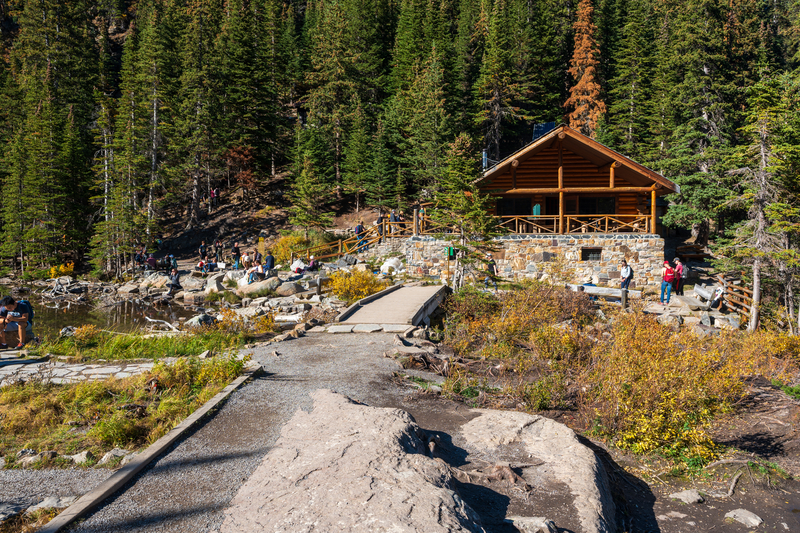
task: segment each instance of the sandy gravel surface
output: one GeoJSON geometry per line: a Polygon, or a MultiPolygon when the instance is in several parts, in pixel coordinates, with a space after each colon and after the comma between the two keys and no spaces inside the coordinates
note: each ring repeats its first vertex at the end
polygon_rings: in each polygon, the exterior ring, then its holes
{"type": "Polygon", "coordinates": [[[223,407],[207,422],[198,426],[85,520],[69,529],[76,532],[196,532],[217,531],[223,518],[221,511],[255,469],[277,438],[281,427],[297,409],[310,410],[312,403],[308,393],[321,388],[328,388],[373,405],[387,405],[405,392],[387,383],[386,377],[399,368],[395,361],[381,356],[392,344],[392,334],[338,335],[319,333],[294,340],[253,349],[253,358],[262,364],[266,372],[234,393],[223,407]],[[279,356],[271,355],[277,349],[279,356]]]}
{"type": "Polygon", "coordinates": [[[48,496],[80,496],[89,491],[107,479],[114,471],[107,469],[82,469],[64,470],[58,469],[36,470],[5,470],[0,470],[0,504],[6,503],[29,506],[38,504],[48,496]]]}

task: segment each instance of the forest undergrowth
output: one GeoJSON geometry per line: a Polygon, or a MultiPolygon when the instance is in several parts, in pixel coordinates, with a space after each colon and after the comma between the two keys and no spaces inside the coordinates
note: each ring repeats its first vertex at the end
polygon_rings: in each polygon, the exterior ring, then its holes
{"type": "Polygon", "coordinates": [[[691,471],[716,459],[724,450],[709,435],[708,428],[717,416],[736,409],[745,396],[745,380],[757,375],[787,385],[797,378],[800,339],[780,332],[722,332],[716,337],[700,337],[686,329],[675,331],[636,308],[625,310],[605,305],[600,312],[585,294],[534,281],[517,290],[496,295],[470,288],[455,293],[446,304],[445,341],[468,364],[452,367],[442,388],[445,393],[475,405],[554,414],[585,435],[605,441],[608,445],[640,454],[658,454],[691,471]]]}
{"type": "Polygon", "coordinates": [[[60,456],[89,450],[95,456],[83,466],[93,466],[101,455],[115,446],[133,450],[153,443],[214,396],[241,373],[248,359],[241,360],[232,356],[200,360],[196,358],[181,358],[171,365],[159,360],[150,372],[128,378],[86,382],[68,385],[51,384],[45,379],[35,379],[4,387],[0,393],[0,456],[6,457],[6,468],[14,468],[18,451],[26,448],[38,451],[53,450],[60,455],[54,459],[44,459],[32,467],[70,467],[72,462],[60,456]]]}

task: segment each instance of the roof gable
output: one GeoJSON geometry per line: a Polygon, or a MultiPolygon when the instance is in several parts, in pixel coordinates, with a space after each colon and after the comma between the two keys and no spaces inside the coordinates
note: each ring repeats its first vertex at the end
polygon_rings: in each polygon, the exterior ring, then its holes
{"type": "Polygon", "coordinates": [[[583,166],[595,166],[598,173],[616,163],[615,173],[620,180],[638,186],[654,186],[661,195],[680,191],[679,186],[672,181],[565,125],[561,125],[498,163],[493,167],[485,171],[478,184],[485,186],[490,185],[493,180],[511,172],[512,168],[521,165],[528,161],[528,166],[538,167],[538,159],[547,159],[549,151],[560,143],[563,149],[579,157],[582,161],[583,166]]]}

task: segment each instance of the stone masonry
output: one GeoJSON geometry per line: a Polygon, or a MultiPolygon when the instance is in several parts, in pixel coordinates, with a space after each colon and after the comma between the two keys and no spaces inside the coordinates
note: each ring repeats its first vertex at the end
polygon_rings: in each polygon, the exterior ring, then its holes
{"type": "MultiPolygon", "coordinates": [[[[560,262],[568,281],[583,283],[589,275],[597,285],[617,285],[619,278],[619,264],[624,258],[634,270],[634,279],[636,286],[657,285],[660,281],[660,273],[664,258],[664,241],[659,235],[645,234],[594,234],[545,235],[506,235],[494,239],[498,250],[493,254],[501,276],[507,279],[545,279],[550,278],[553,267],[560,262]]],[[[406,239],[392,239],[369,250],[369,255],[383,256],[399,252],[405,256],[407,271],[413,275],[438,277],[447,271],[446,248],[451,244],[431,236],[413,236],[406,239]]]]}

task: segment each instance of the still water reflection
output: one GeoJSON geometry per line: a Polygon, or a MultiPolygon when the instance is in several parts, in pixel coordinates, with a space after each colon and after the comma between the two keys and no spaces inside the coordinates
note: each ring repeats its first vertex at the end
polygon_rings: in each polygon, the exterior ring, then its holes
{"type": "MultiPolygon", "coordinates": [[[[35,315],[35,334],[41,336],[55,336],[64,326],[77,326],[93,324],[102,329],[124,332],[145,328],[148,324],[144,317],[160,320],[165,320],[172,323],[182,317],[189,318],[197,313],[176,304],[154,307],[137,299],[121,302],[116,305],[101,307],[92,303],[86,304],[78,304],[43,300],[38,293],[40,288],[30,287],[31,291],[26,295],[14,296],[27,299],[33,304],[35,315]]],[[[2,286],[2,294],[10,294],[9,288],[2,286]]]]}

